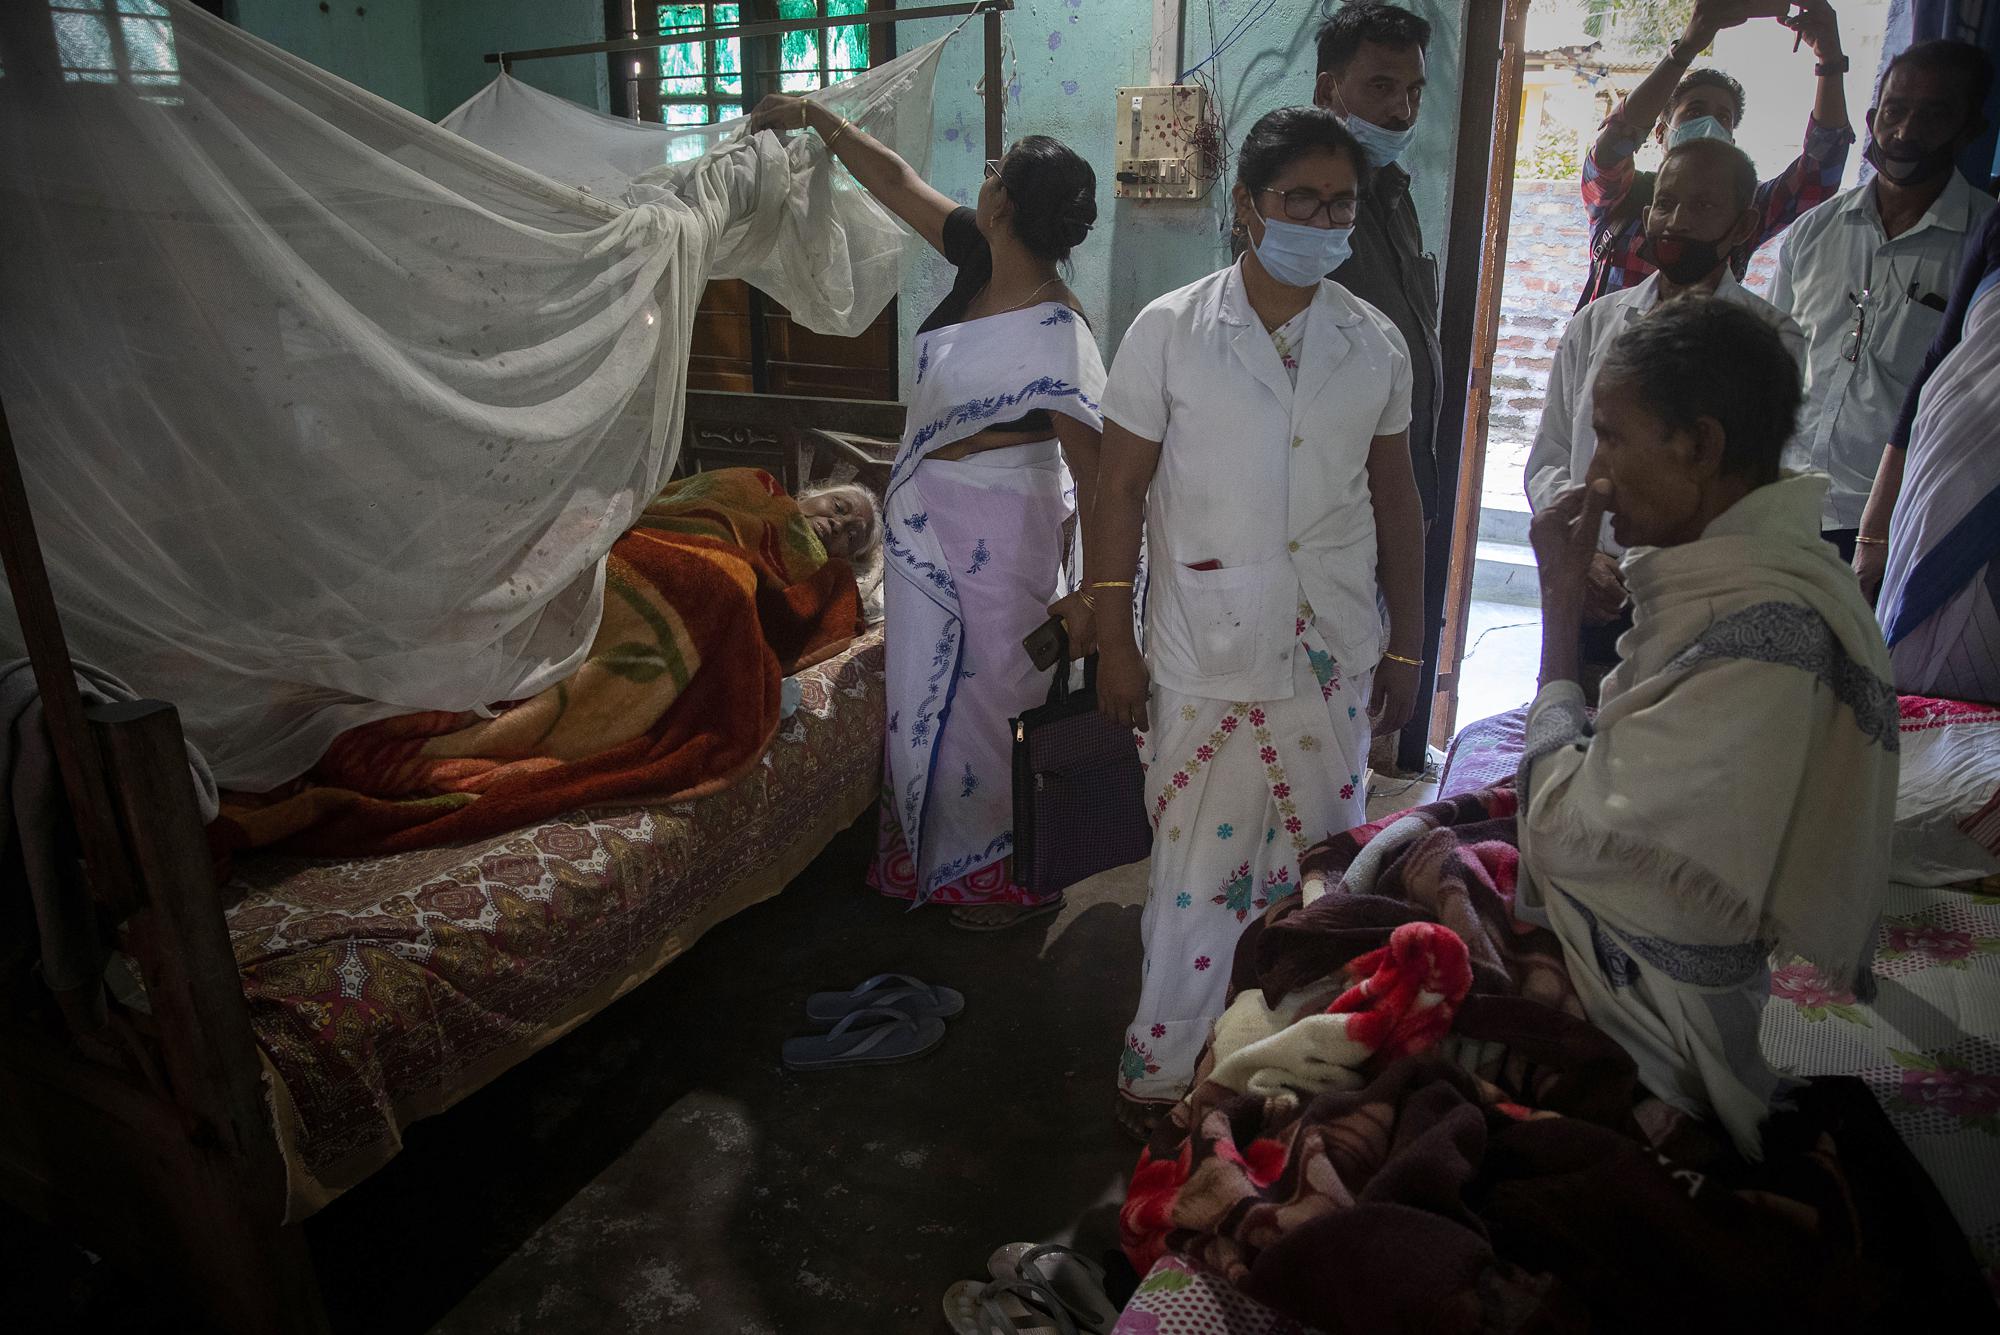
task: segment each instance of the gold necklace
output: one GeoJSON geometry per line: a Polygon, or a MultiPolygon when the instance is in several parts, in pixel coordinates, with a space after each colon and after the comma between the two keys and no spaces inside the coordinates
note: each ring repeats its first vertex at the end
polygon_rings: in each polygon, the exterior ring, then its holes
{"type": "Polygon", "coordinates": [[[1059,277],[1047,280],[1031,292],[1028,298],[1014,305],[993,313],[998,314],[1010,313],[1023,308],[1033,303],[1038,296],[1049,287],[1060,281],[1059,277]]]}

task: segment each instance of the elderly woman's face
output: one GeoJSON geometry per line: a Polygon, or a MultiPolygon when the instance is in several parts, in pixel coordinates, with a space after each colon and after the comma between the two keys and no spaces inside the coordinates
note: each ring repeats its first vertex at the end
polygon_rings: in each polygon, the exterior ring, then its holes
{"type": "Polygon", "coordinates": [[[1636,393],[1614,380],[1600,377],[1593,389],[1593,425],[1597,444],[1586,480],[1608,479],[1614,488],[1608,504],[1614,537],[1625,546],[1672,546],[1700,537],[1703,476],[1692,436],[1669,426],[1648,408],[1636,393]]]}
{"type": "Polygon", "coordinates": [[[848,490],[837,489],[805,498],[799,506],[829,557],[850,558],[872,545],[875,524],[874,509],[848,490]]]}

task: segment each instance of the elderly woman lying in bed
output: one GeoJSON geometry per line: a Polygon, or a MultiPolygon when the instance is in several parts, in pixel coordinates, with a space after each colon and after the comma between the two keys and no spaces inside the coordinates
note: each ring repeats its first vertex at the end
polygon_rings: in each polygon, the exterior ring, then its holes
{"type": "Polygon", "coordinates": [[[223,848],[282,845],[292,851],[341,855],[404,850],[508,830],[573,807],[628,798],[691,797],[727,785],[758,761],[779,724],[782,678],[840,651],[854,638],[862,618],[855,571],[879,547],[881,524],[873,494],[855,485],[810,489],[796,500],[761,470],[730,467],[671,481],[639,514],[605,559],[602,619],[586,656],[567,678],[529,699],[501,703],[483,714],[430,711],[403,714],[350,730],[336,739],[310,774],[274,794],[228,796],[213,838],[223,848]]]}
{"type": "Polygon", "coordinates": [[[1881,635],[1849,569],[1818,535],[1825,477],[1781,474],[1779,463],[1801,396],[1797,369],[1772,328],[1739,308],[1703,297],[1673,301],[1621,336],[1595,382],[1597,451],[1588,481],[1537,515],[1532,533],[1543,585],[1542,688],[1532,708],[1519,774],[1520,914],[1555,930],[1589,1018],[1634,1056],[1642,1085],[1671,1105],[1716,1116],[1749,1158],[1779,1080],[1760,1057],[1757,1035],[1771,952],[1802,955],[1845,988],[1866,991],[1883,893],[1896,789],[1897,705],[1881,635]],[[1633,550],[1623,567],[1636,611],[1594,721],[1584,709],[1576,647],[1587,569],[1606,512],[1616,539],[1633,550]]]}

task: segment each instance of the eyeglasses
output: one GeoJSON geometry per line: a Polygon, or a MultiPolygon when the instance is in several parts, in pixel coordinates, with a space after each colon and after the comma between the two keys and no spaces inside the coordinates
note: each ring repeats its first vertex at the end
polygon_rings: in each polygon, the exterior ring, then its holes
{"type": "Polygon", "coordinates": [[[996,159],[987,159],[984,164],[984,173],[986,178],[997,179],[1001,177],[1002,160],[996,159]]]}
{"type": "Polygon", "coordinates": [[[1844,342],[1841,356],[1851,364],[1858,363],[1866,325],[1867,305],[1871,295],[1871,289],[1865,289],[1857,296],[1850,291],[1848,297],[1853,306],[1852,313],[1852,323],[1844,342]]]}
{"type": "Polygon", "coordinates": [[[1283,202],[1282,207],[1286,217],[1295,222],[1310,223],[1323,211],[1332,226],[1352,226],[1358,215],[1358,199],[1353,196],[1343,196],[1325,200],[1310,189],[1279,190],[1275,188],[1266,188],[1259,193],[1279,195],[1283,202]]]}

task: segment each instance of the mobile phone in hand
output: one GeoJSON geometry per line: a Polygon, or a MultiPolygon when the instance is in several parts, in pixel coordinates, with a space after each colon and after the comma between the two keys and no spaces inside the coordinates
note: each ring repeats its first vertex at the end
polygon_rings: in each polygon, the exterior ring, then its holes
{"type": "Polygon", "coordinates": [[[1022,643],[1036,669],[1045,671],[1054,667],[1061,661],[1067,646],[1067,635],[1060,616],[1052,616],[1023,639],[1022,643]]]}

